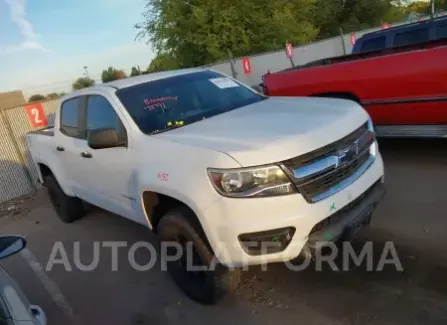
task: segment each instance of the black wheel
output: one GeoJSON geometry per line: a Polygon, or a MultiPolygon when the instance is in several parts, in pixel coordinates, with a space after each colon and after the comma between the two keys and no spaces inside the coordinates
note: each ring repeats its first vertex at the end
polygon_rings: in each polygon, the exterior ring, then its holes
{"type": "Polygon", "coordinates": [[[62,221],[66,223],[70,223],[82,217],[85,213],[83,203],[79,198],[69,196],[65,194],[54,177],[51,175],[46,177],[45,182],[45,186],[47,189],[50,200],[56,212],[62,221]]]}
{"type": "MultiPolygon", "coordinates": [[[[192,299],[203,304],[214,304],[227,294],[234,292],[240,281],[241,273],[239,269],[231,270],[217,262],[212,251],[202,233],[198,227],[191,224],[188,220],[195,220],[187,217],[193,213],[184,207],[167,213],[161,220],[158,226],[158,235],[162,245],[169,242],[174,243],[181,247],[181,257],[174,261],[167,262],[167,270],[181,289],[192,299]],[[194,270],[190,268],[192,264],[196,269],[199,267],[204,270],[194,270]]],[[[171,257],[176,255],[178,248],[167,245],[168,249],[161,249],[161,253],[171,257]]],[[[166,261],[170,260],[166,257],[166,261]]]]}

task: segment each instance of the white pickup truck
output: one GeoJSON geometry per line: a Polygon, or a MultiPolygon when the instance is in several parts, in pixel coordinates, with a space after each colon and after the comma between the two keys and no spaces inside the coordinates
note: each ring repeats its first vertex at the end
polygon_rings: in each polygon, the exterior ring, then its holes
{"type": "Polygon", "coordinates": [[[269,98],[227,76],[208,69],[187,69],[128,78],[92,87],[63,96],[52,128],[27,134],[27,142],[41,182],[47,187],[52,203],[63,222],[72,222],[84,214],[83,200],[148,227],[158,234],[161,242],[176,242],[184,248],[191,243],[194,264],[206,266],[218,261],[217,267],[192,271],[185,262],[186,249],[178,261],[169,261],[168,268],[174,279],[188,296],[203,303],[213,303],[237,285],[240,272],[231,267],[292,260],[307,249],[310,253],[319,241],[340,240],[370,221],[372,211],[384,195],[384,169],[370,118],[363,108],[353,101],[324,98],[269,98]]]}

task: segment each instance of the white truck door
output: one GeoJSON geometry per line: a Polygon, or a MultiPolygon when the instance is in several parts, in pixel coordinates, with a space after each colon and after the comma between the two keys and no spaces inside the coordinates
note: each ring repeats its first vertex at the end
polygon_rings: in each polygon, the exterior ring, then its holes
{"type": "Polygon", "coordinates": [[[57,125],[59,125],[59,132],[56,132],[55,141],[55,145],[52,149],[55,155],[60,162],[61,167],[63,170],[63,175],[55,175],[64,178],[59,180],[59,183],[63,181],[70,190],[77,195],[81,194],[83,190],[83,187],[78,176],[80,173],[80,164],[79,147],[83,145],[85,141],[82,137],[80,127],[80,121],[81,105],[83,97],[82,96],[69,99],[65,101],[61,104],[60,115],[60,120],[57,125]]]}
{"type": "MultiPolygon", "coordinates": [[[[133,168],[131,152],[128,147],[121,147],[98,149],[89,148],[86,139],[83,143],[83,150],[79,150],[79,154],[82,160],[81,167],[83,171],[81,177],[85,190],[86,200],[105,209],[135,221],[140,222],[134,212],[134,207],[137,201],[137,197],[133,192],[133,168]]],[[[85,121],[86,134],[91,130],[106,128],[111,128],[115,129],[121,139],[127,143],[127,132],[125,127],[112,105],[103,95],[89,95],[86,102],[85,121]]]]}

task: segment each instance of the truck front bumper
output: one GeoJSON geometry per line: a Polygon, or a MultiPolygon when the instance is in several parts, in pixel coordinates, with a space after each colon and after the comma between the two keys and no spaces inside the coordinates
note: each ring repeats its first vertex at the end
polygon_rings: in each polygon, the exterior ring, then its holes
{"type": "Polygon", "coordinates": [[[363,225],[368,223],[372,212],[385,194],[383,162],[381,156],[377,154],[375,161],[357,180],[346,188],[325,199],[315,203],[308,203],[300,194],[266,198],[237,199],[222,197],[204,212],[201,219],[206,221],[204,225],[210,243],[216,256],[222,264],[235,266],[252,265],[292,260],[305,252],[312,252],[320,242],[334,241],[352,234],[363,225]],[[261,248],[255,243],[270,242],[261,248]]]}
{"type": "Polygon", "coordinates": [[[319,223],[312,229],[302,253],[314,255],[315,252],[319,245],[329,241],[334,242],[352,239],[357,231],[364,226],[370,223],[373,212],[380,201],[384,197],[386,192],[384,185],[380,179],[364,193],[339,211],[319,223]]]}

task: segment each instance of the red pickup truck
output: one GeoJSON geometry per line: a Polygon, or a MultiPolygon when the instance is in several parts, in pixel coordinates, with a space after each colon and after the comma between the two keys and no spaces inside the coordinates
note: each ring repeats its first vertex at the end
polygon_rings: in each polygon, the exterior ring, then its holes
{"type": "Polygon", "coordinates": [[[275,73],[269,73],[263,76],[263,91],[270,96],[315,96],[344,98],[354,100],[363,105],[373,119],[378,136],[447,137],[447,39],[396,48],[389,48],[374,52],[356,54],[320,60],[298,67],[275,73]]]}

